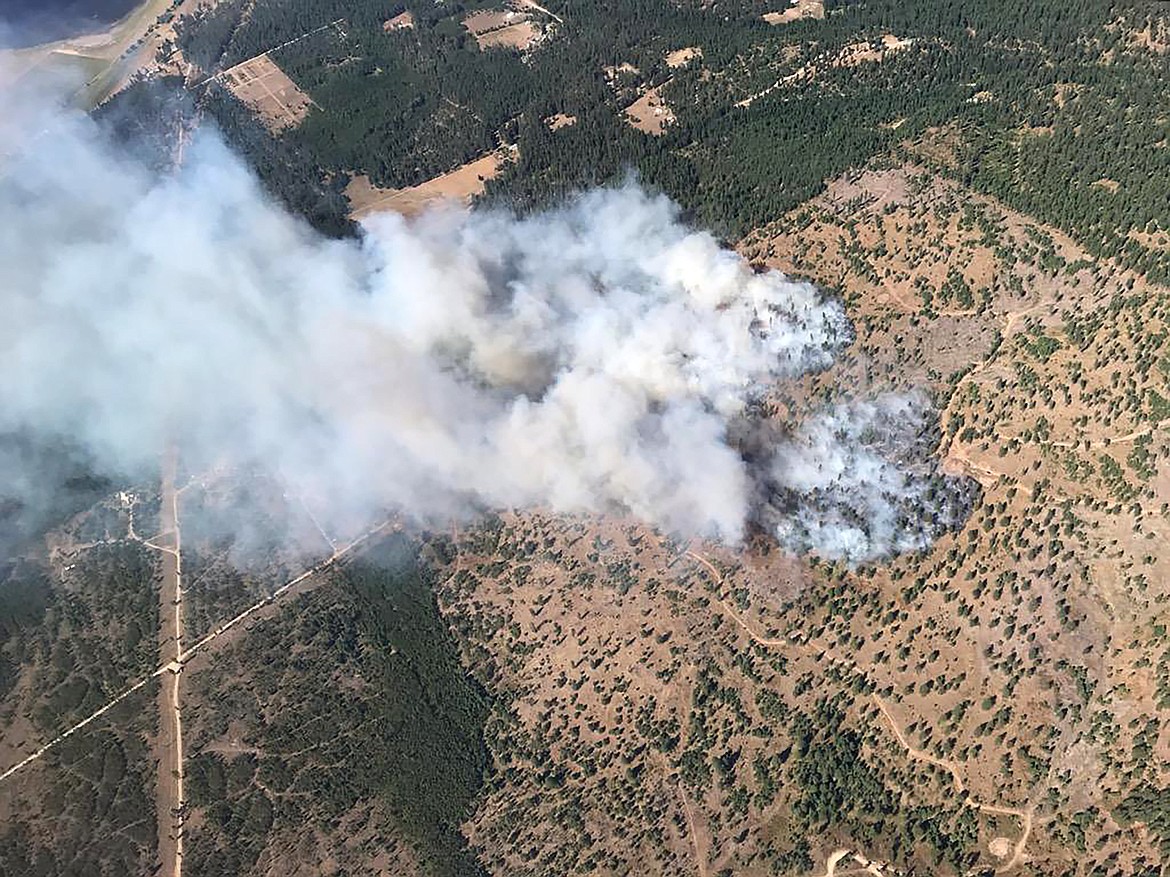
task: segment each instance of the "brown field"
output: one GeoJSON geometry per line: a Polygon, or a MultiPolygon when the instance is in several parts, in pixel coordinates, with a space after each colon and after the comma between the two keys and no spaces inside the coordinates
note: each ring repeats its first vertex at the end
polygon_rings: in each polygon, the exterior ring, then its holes
{"type": "Polygon", "coordinates": [[[793,0],[792,5],[784,11],[766,13],[762,16],[765,22],[773,25],[789,23],[804,18],[810,18],[823,19],[825,14],[823,0],[793,0]]]}
{"type": "Polygon", "coordinates": [[[526,20],[526,15],[510,10],[489,10],[476,12],[463,19],[463,25],[471,34],[476,36],[526,20]]]}
{"type": "Polygon", "coordinates": [[[481,49],[504,47],[522,50],[529,48],[540,38],[542,31],[530,21],[522,21],[505,27],[476,35],[477,42],[481,49]]]}
{"type": "Polygon", "coordinates": [[[703,54],[701,48],[692,46],[693,47],[684,47],[669,53],[665,56],[665,61],[668,67],[677,68],[685,66],[693,60],[702,58],[703,54]]]}
{"type": "Polygon", "coordinates": [[[659,136],[664,133],[666,127],[676,121],[673,112],[661,97],[660,86],[649,90],[625,110],[626,120],[635,128],[653,136],[659,136]]]}
{"type": "Polygon", "coordinates": [[[480,49],[507,47],[523,50],[528,48],[542,37],[542,30],[527,13],[514,10],[490,10],[473,13],[463,20],[463,25],[476,39],[480,49]]]}
{"type": "Polygon", "coordinates": [[[313,101],[266,55],[262,55],[223,73],[225,83],[235,96],[252,109],[271,131],[279,132],[298,125],[306,116],[313,101]]]}
{"type": "Polygon", "coordinates": [[[483,193],[485,181],[499,174],[505,159],[500,152],[493,152],[443,175],[406,189],[379,189],[371,185],[366,176],[356,176],[345,190],[351,205],[351,216],[358,219],[375,212],[392,211],[411,217],[436,201],[453,200],[468,203],[473,196],[483,193]]]}
{"type": "Polygon", "coordinates": [[[576,124],[577,120],[575,116],[563,113],[558,113],[543,120],[550,130],[555,131],[576,124]]]}
{"type": "Polygon", "coordinates": [[[383,31],[390,32],[396,30],[409,29],[413,29],[415,24],[413,15],[408,9],[383,23],[383,31]]]}

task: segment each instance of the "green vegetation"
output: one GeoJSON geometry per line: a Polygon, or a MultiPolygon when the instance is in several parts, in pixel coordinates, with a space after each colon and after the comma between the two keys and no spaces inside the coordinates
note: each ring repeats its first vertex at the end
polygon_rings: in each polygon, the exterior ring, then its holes
{"type": "MultiPolygon", "coordinates": [[[[328,837],[347,817],[373,806],[377,831],[357,853],[366,861],[375,853],[379,833],[405,837],[430,875],[470,875],[480,873],[458,830],[487,768],[481,732],[487,709],[484,695],[464,674],[432,597],[430,572],[419,564],[409,540],[395,536],[381,543],[287,611],[259,626],[190,683],[205,704],[192,724],[193,739],[205,745],[225,732],[228,722],[243,722],[248,753],[232,756],[194,748],[189,767],[191,804],[205,815],[203,828],[192,833],[187,859],[193,875],[249,874],[268,843],[273,856],[314,825],[328,837]],[[237,680],[248,679],[246,691],[237,680]]],[[[344,850],[327,849],[321,855],[344,855],[344,850]]]]}
{"type": "MultiPolygon", "coordinates": [[[[299,128],[278,137],[292,148],[282,151],[302,182],[313,164],[332,180],[364,172],[377,184],[399,186],[419,182],[506,142],[519,146],[519,161],[488,188],[491,200],[525,208],[579,187],[623,178],[632,172],[677,198],[706,224],[736,238],[821,191],[825,181],[880,154],[907,147],[913,156],[1076,236],[1095,253],[1114,255],[1157,278],[1170,277],[1170,253],[1142,245],[1140,235],[1163,228],[1170,181],[1161,171],[1161,149],[1168,135],[1166,68],[1132,36],[1165,12],[1149,1],[1042,0],[1023,11],[1006,0],[887,0],[833,4],[828,18],[768,27],[753,2],[721,6],[719,12],[655,0],[588,1],[551,9],[564,23],[533,12],[546,37],[532,50],[481,49],[460,22],[466,14],[491,4],[318,0],[240,0],[220,5],[181,28],[180,44],[198,66],[214,72],[315,29],[324,29],[272,55],[318,104],[299,128]],[[622,111],[650,86],[660,86],[678,121],[660,138],[643,134],[626,124],[622,111]],[[689,44],[702,47],[703,60],[672,71],[664,62],[666,52],[689,44]],[[385,32],[381,24],[405,8],[414,15],[414,28],[385,32]],[[578,123],[551,132],[544,120],[559,112],[575,116],[578,123]],[[894,50],[882,47],[887,33],[904,41],[894,50]],[[637,69],[606,74],[624,63],[637,69]],[[868,46],[869,60],[853,60],[868,46]]],[[[236,140],[272,180],[272,149],[253,133],[236,140]]],[[[961,307],[973,306],[972,291],[951,277],[938,293],[961,307]]],[[[1039,264],[1051,268],[1063,264],[1049,240],[1038,247],[1039,264]]],[[[293,199],[319,218],[320,198],[293,199]]]]}
{"type": "Polygon", "coordinates": [[[1158,839],[1163,855],[1170,856],[1170,788],[1159,788],[1147,784],[1139,787],[1126,796],[1114,810],[1113,815],[1121,825],[1127,826],[1135,822],[1145,823],[1149,831],[1158,839]]]}
{"type": "Polygon", "coordinates": [[[154,685],[136,693],[97,722],[86,734],[70,738],[48,754],[31,778],[5,788],[6,820],[0,830],[0,873],[17,877],[49,877],[56,874],[71,877],[113,877],[151,873],[156,853],[155,805],[153,800],[154,766],[145,736],[152,730],[154,685]]]}

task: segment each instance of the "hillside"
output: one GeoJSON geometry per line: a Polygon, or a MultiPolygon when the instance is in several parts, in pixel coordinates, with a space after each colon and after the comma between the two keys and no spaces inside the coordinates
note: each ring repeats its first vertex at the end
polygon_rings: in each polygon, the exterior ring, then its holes
{"type": "MultiPolygon", "coordinates": [[[[921,522],[936,539],[929,547],[858,565],[782,549],[762,518],[736,546],[660,531],[628,514],[556,516],[544,508],[497,508],[421,521],[395,512],[343,532],[321,524],[317,498],[291,493],[277,477],[201,466],[120,485],[68,467],[68,502],[31,522],[0,503],[0,546],[0,872],[7,874],[732,875],[1162,875],[1170,855],[1170,343],[1170,12],[1154,1],[886,0],[720,4],[650,0],[519,3],[364,0],[224,0],[188,6],[153,30],[140,82],[119,73],[118,93],[94,114],[148,151],[157,172],[196,118],[219,129],[277,200],[328,237],[353,238],[371,212],[388,208],[427,223],[426,206],[444,194],[477,209],[529,213],[578,189],[636,179],[678,201],[688,222],[711,229],[754,266],[809,280],[842,302],[855,335],[829,368],[765,388],[751,402],[763,437],[786,437],[829,406],[901,392],[932,413],[909,447],[959,484],[956,519],[921,522]],[[178,741],[167,739],[168,685],[183,722],[178,741]],[[183,805],[168,810],[168,781],[183,805]]],[[[934,476],[911,489],[944,492],[934,476]]]]}

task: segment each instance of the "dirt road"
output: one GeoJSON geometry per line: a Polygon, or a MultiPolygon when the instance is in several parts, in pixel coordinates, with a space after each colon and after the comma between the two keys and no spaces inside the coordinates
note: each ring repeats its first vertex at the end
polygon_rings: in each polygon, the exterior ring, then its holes
{"type": "MultiPolygon", "coordinates": [[[[965,800],[964,805],[982,813],[1007,816],[1019,819],[1022,831],[1013,846],[1011,857],[996,869],[996,874],[1009,872],[1023,863],[1027,844],[1033,827],[1033,807],[1021,809],[982,803],[969,796],[965,800]]],[[[872,698],[899,744],[910,758],[927,762],[949,773],[956,794],[962,795],[966,789],[959,763],[939,758],[925,751],[912,746],[882,698],[873,693],[872,698]]],[[[770,639],[761,636],[719,596],[714,600],[725,614],[735,621],[752,641],[762,646],[781,647],[797,645],[793,639],[770,639]]],[[[725,578],[708,559],[698,552],[688,549],[683,555],[701,565],[718,585],[721,593],[725,588],[725,578]]],[[[826,648],[822,654],[824,660],[853,674],[864,676],[860,668],[850,659],[838,657],[826,648]]],[[[881,864],[870,861],[854,853],[854,858],[870,873],[883,873],[881,864]]],[[[842,850],[836,850],[830,858],[826,867],[827,875],[833,875],[837,864],[844,857],[837,855],[842,850]]],[[[807,646],[809,640],[801,634],[801,642],[807,646]]]]}
{"type": "Polygon", "coordinates": [[[156,804],[158,832],[158,854],[163,867],[160,873],[182,877],[183,753],[180,691],[182,644],[181,537],[178,512],[178,498],[175,486],[176,456],[171,452],[165,461],[161,489],[160,520],[162,531],[152,544],[162,552],[162,577],[160,592],[159,654],[166,670],[161,676],[158,698],[160,725],[155,747],[158,769],[156,804]]]}

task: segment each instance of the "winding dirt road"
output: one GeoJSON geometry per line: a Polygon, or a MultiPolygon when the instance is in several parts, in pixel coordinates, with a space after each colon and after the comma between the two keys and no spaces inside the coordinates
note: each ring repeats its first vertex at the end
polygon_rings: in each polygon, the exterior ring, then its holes
{"type": "MultiPolygon", "coordinates": [[[[968,795],[963,802],[965,806],[989,814],[1010,816],[1021,822],[1021,832],[1014,845],[1010,858],[996,869],[996,873],[1007,873],[1023,863],[1034,820],[1032,806],[1020,809],[979,802],[968,795]]],[[[911,745],[883,699],[875,693],[872,698],[899,744],[910,758],[930,763],[950,774],[956,794],[961,795],[967,790],[958,763],[937,757],[911,745]]],[[[720,597],[714,601],[757,644],[770,647],[783,647],[797,645],[796,641],[788,639],[770,639],[759,635],[720,597]]],[[[705,569],[722,591],[725,587],[725,579],[708,559],[689,548],[684,554],[705,569]]],[[[835,665],[847,668],[850,673],[865,677],[853,661],[835,656],[825,648],[823,654],[825,659],[835,665]]],[[[826,867],[827,877],[832,877],[838,862],[851,851],[836,850],[830,857],[826,867]]],[[[868,871],[875,865],[881,873],[881,866],[855,855],[855,859],[868,871]]]]}

